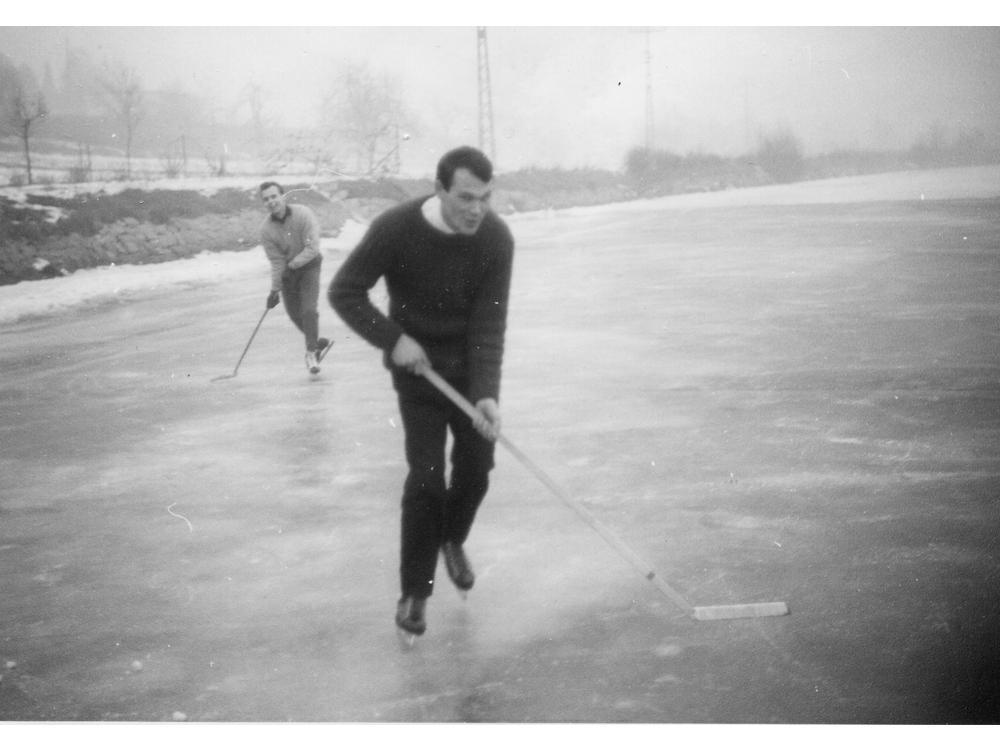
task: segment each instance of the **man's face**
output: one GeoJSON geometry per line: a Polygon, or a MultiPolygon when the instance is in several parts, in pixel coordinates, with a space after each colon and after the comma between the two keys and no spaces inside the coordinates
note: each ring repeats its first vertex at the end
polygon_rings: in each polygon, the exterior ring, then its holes
{"type": "Polygon", "coordinates": [[[446,224],[456,232],[467,235],[474,235],[489,209],[492,189],[492,183],[485,183],[465,168],[459,168],[454,173],[450,189],[445,191],[440,181],[436,181],[436,191],[442,206],[442,216],[446,224]]]}
{"type": "Polygon", "coordinates": [[[281,218],[284,216],[286,205],[285,201],[279,190],[276,186],[270,186],[261,192],[261,200],[275,218],[281,218]]]}

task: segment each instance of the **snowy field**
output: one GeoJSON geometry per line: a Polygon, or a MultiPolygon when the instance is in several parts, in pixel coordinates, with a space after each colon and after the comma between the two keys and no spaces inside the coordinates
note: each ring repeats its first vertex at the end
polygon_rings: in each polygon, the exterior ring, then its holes
{"type": "MultiPolygon", "coordinates": [[[[319,327],[337,342],[318,377],[305,373],[301,339],[279,307],[266,317],[236,377],[225,381],[263,311],[269,276],[263,252],[219,253],[166,264],[96,270],[0,289],[0,475],[0,720],[44,722],[307,722],[411,725],[596,723],[665,726],[661,746],[692,725],[742,725],[730,742],[767,741],[776,725],[993,724],[1000,715],[1000,563],[997,558],[1000,445],[1000,167],[862,177],[508,217],[517,245],[501,405],[506,436],[695,606],[785,601],[792,614],[782,617],[698,623],[679,610],[507,453],[499,450],[490,490],[467,546],[478,580],[466,601],[440,580],[428,605],[428,632],[410,649],[399,648],[392,619],[398,591],[398,497],[405,472],[398,409],[378,353],[348,331],[323,302],[319,327]]],[[[351,225],[324,248],[324,286],[365,227],[351,225]]],[[[713,744],[697,730],[682,741],[713,744]]]]}

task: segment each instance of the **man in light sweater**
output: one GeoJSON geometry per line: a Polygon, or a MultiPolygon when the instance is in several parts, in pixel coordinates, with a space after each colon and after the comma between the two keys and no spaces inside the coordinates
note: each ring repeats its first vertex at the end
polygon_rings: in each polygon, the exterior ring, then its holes
{"type": "Polygon", "coordinates": [[[259,189],[261,199],[270,213],[260,226],[261,241],[272,268],[270,293],[267,300],[268,309],[276,307],[282,295],[288,316],[305,337],[306,365],[312,374],[320,373],[319,363],[329,346],[329,340],[318,336],[318,312],[319,282],[322,257],[320,253],[320,229],[318,221],[310,209],[300,204],[289,205],[278,182],[269,181],[262,184],[259,189]]]}
{"type": "Polygon", "coordinates": [[[425,603],[432,593],[439,550],[450,578],[462,593],[473,587],[474,575],[463,548],[488,487],[488,475],[494,464],[494,442],[500,423],[498,402],[514,244],[509,228],[490,208],[492,164],[479,149],[463,147],[447,152],[438,164],[434,195],[411,200],[387,211],[374,220],[365,236],[339,269],[329,289],[329,301],[345,322],[368,342],[381,349],[396,391],[405,434],[405,452],[409,470],[402,493],[401,597],[397,605],[396,624],[415,636],[426,632],[425,603]],[[419,374],[426,365],[435,370],[474,405],[481,416],[473,421],[419,374]],[[387,316],[370,301],[369,291],[383,277],[390,298],[387,316]],[[450,483],[445,480],[445,448],[449,428],[453,437],[450,483]]]}

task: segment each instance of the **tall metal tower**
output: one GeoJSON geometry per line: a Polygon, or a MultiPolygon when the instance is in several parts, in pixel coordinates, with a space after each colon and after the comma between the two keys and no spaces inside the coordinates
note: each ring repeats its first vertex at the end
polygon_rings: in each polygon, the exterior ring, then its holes
{"type": "Polygon", "coordinates": [[[479,116],[478,126],[479,142],[480,149],[495,163],[496,159],[495,148],[494,126],[487,43],[487,33],[485,27],[477,27],[478,92],[479,116]]]}
{"type": "Polygon", "coordinates": [[[654,136],[655,130],[653,106],[652,63],[652,58],[650,42],[651,34],[651,29],[647,26],[644,30],[645,36],[645,48],[644,59],[646,72],[645,115],[645,144],[647,151],[651,152],[654,147],[654,136]]]}
{"type": "Polygon", "coordinates": [[[645,148],[650,151],[654,150],[655,142],[655,123],[653,101],[651,34],[655,31],[662,31],[665,27],[643,27],[639,29],[631,29],[631,31],[644,34],[645,38],[645,48],[643,58],[645,70],[645,148]]]}

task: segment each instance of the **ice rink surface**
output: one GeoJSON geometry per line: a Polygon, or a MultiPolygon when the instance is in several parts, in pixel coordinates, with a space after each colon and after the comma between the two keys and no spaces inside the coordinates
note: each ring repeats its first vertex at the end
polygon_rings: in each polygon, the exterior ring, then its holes
{"type": "MultiPolygon", "coordinates": [[[[694,605],[787,601],[787,617],[703,622],[690,620],[502,448],[491,489],[466,548],[479,577],[465,602],[440,570],[424,636],[402,649],[392,620],[398,592],[398,503],[405,470],[396,401],[378,352],[349,332],[321,300],[321,333],[337,340],[318,377],[305,372],[301,339],[279,306],[267,315],[235,378],[212,383],[234,366],[265,306],[267,269],[166,287],[0,325],[0,675],[0,719],[10,721],[751,724],[894,724],[995,723],[1000,716],[1000,519],[1000,168],[848,179],[509,217],[517,245],[501,405],[505,435],[694,605]]],[[[324,289],[346,251],[327,248],[323,269],[324,289]]]]}

